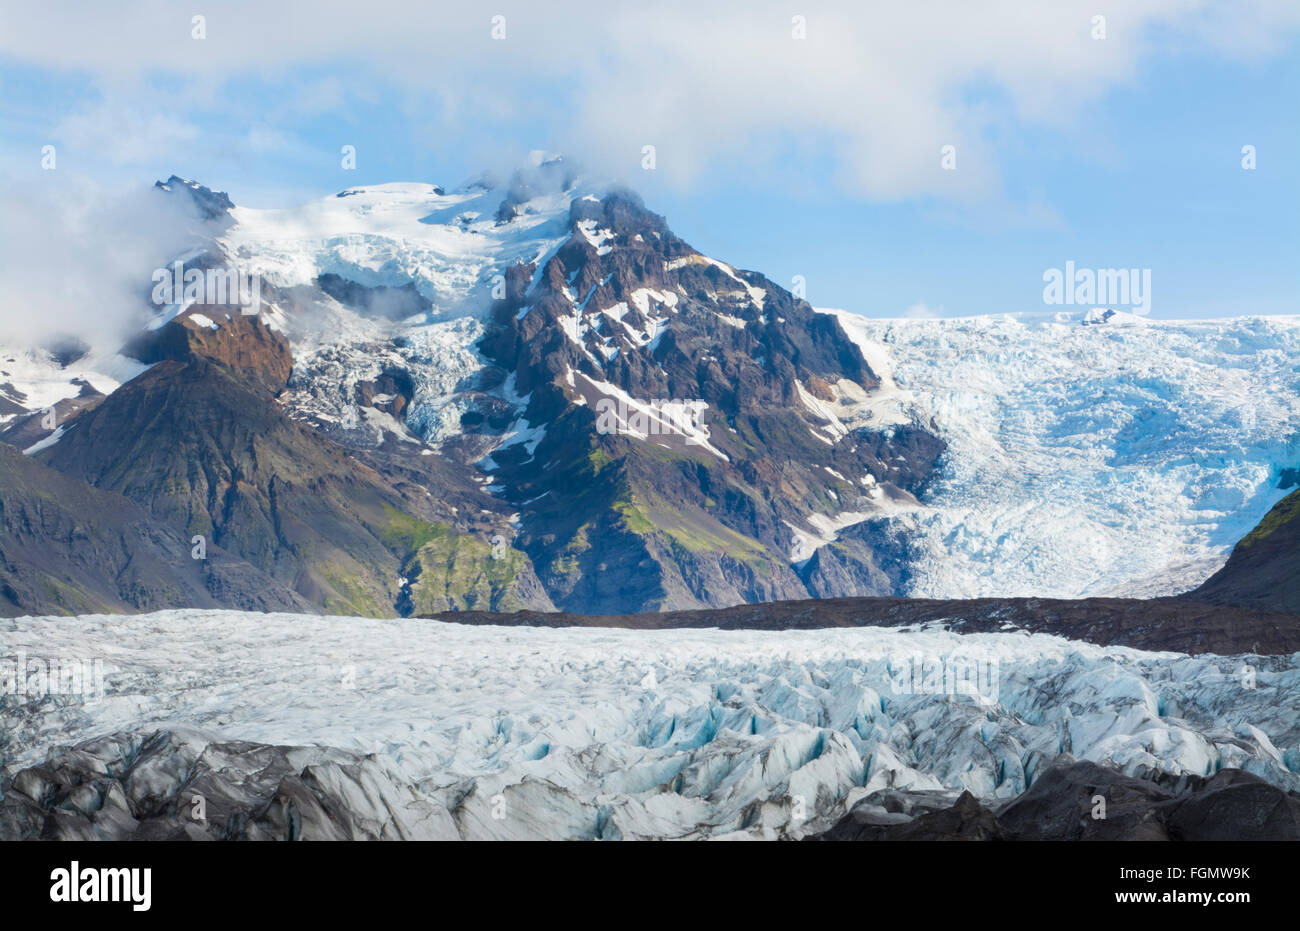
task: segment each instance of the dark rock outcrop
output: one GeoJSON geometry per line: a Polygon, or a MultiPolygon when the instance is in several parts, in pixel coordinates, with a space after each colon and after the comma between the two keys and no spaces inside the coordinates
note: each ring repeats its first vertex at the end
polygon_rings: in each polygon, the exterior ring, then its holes
{"type": "Polygon", "coordinates": [[[400,287],[380,286],[366,286],[331,273],[318,276],[316,283],[319,288],[344,305],[361,313],[393,320],[399,320],[427,312],[433,304],[418,292],[413,284],[408,283],[400,287]]]}
{"type": "Polygon", "coordinates": [[[166,193],[187,195],[193,203],[201,218],[207,221],[230,221],[229,212],[235,206],[226,192],[214,192],[209,188],[194,181],[182,178],[173,174],[165,181],[156,181],[154,187],[166,193]]]}
{"type": "Polygon", "coordinates": [[[907,793],[889,789],[866,797],[830,829],[810,839],[880,841],[1002,840],[1006,841],[1081,840],[1300,841],[1300,794],[1284,791],[1243,770],[1227,769],[1208,777],[1155,774],[1149,780],[1129,776],[1091,762],[1078,762],[1064,753],[1020,796],[989,808],[965,792],[947,807],[935,807],[935,793],[923,793],[914,801],[907,793]]]}
{"type": "Polygon", "coordinates": [[[117,494],[95,488],[33,460],[11,446],[0,444],[0,615],[136,612],[183,607],[236,607],[247,610],[311,611],[311,605],[264,573],[215,544],[208,546],[203,559],[193,559],[193,543],[180,527],[156,520],[138,505],[117,494]]]}
{"type": "Polygon", "coordinates": [[[1300,614],[1300,490],[1296,490],[1275,505],[1255,529],[1237,544],[1224,567],[1201,586],[1183,597],[1193,600],[1300,614]]]}
{"type": "Polygon", "coordinates": [[[21,770],[5,781],[0,807],[0,840],[361,840],[460,839],[455,823],[445,808],[420,796],[415,788],[380,765],[375,759],[325,748],[279,746],[220,740],[190,728],[108,735],[53,754],[46,762],[21,770]]]}

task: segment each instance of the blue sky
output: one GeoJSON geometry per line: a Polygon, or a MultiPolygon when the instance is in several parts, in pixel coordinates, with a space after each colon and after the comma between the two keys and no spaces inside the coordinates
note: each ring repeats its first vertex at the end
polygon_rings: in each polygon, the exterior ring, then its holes
{"type": "Polygon", "coordinates": [[[960,4],[949,15],[855,20],[852,6],[808,4],[808,41],[792,41],[788,5],[746,4],[692,28],[688,4],[669,28],[597,5],[574,4],[572,26],[555,29],[506,3],[509,38],[493,42],[482,6],[437,20],[408,20],[405,6],[380,3],[361,20],[351,5],[266,13],[256,4],[212,11],[202,43],[192,39],[189,7],[155,3],[116,14],[74,4],[0,24],[0,170],[6,196],[54,197],[61,186],[110,190],[176,173],[197,179],[250,206],[285,205],[360,184],[412,179],[454,185],[488,167],[503,172],[533,148],[566,152],[596,175],[626,182],[700,250],[788,285],[802,274],[811,302],[877,316],[1043,311],[1043,271],[1064,266],[1151,268],[1154,318],[1300,312],[1300,22],[1292,4],[1136,2],[1110,16],[1105,41],[1087,36],[1093,4],[1062,4],[1039,24],[1033,4],[1004,4],[1002,15],[964,22],[960,4]],[[957,145],[957,171],[944,173],[938,148],[948,140],[957,145]],[[57,145],[58,171],[40,171],[41,146],[57,145]],[[658,169],[640,168],[644,142],[657,144],[658,169]],[[357,170],[341,169],[339,149],[357,146],[357,170]],[[1256,146],[1257,169],[1243,171],[1241,148],[1256,146]]]}

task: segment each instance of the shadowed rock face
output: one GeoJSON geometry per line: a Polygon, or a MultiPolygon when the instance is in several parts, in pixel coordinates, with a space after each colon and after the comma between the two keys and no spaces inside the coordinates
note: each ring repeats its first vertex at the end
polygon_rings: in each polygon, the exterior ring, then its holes
{"type": "Polygon", "coordinates": [[[316,283],[320,289],[343,304],[361,313],[396,320],[400,320],[429,311],[432,305],[428,299],[419,294],[414,285],[409,283],[401,287],[377,286],[365,286],[331,273],[318,276],[316,283]]]}
{"type": "Polygon", "coordinates": [[[229,212],[235,206],[226,192],[215,192],[202,184],[172,174],[166,181],[156,181],[154,187],[160,191],[173,196],[188,196],[199,214],[204,220],[216,222],[226,226],[230,223],[229,212]]]}
{"type": "Polygon", "coordinates": [[[1300,840],[1300,794],[1283,791],[1242,770],[1225,769],[1208,778],[1157,773],[1150,780],[1128,776],[1090,762],[1078,762],[1064,753],[1022,795],[989,809],[966,792],[952,800],[954,793],[879,791],[863,799],[833,827],[810,840],[913,841],[960,840],[1134,840],[1255,841],[1300,840]]]}
{"type": "Polygon", "coordinates": [[[1238,543],[1224,567],[1197,589],[1184,597],[1194,600],[1300,614],[1300,490],[1296,490],[1277,504],[1253,531],[1238,543]]]}
{"type": "Polygon", "coordinates": [[[266,574],[213,543],[202,560],[193,560],[191,539],[180,528],[156,520],[138,505],[115,493],[99,490],[27,457],[13,447],[0,443],[0,615],[151,611],[174,606],[237,606],[249,610],[311,610],[309,604],[266,574]]]}

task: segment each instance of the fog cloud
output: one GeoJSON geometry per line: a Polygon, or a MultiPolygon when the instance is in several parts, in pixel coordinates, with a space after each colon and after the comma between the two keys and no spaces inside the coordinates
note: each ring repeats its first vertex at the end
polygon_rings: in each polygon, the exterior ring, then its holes
{"type": "Polygon", "coordinates": [[[32,345],[60,336],[75,336],[94,346],[125,339],[148,321],[152,313],[149,303],[152,272],[185,248],[202,243],[196,209],[189,197],[168,195],[142,184],[112,191],[71,173],[40,187],[18,187],[7,182],[0,190],[0,201],[4,206],[4,219],[0,226],[0,345],[32,345]]]}

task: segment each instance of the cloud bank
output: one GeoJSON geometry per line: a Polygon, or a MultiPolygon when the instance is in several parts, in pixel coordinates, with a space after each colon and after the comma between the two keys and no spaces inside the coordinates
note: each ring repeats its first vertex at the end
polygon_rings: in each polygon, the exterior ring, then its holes
{"type": "Polygon", "coordinates": [[[988,137],[1009,119],[1052,126],[1070,123],[1081,107],[1135,78],[1144,56],[1165,48],[1244,59],[1276,52],[1300,27],[1300,6],[1291,0],[1134,0],[1112,5],[1089,0],[880,3],[671,2],[619,6],[602,2],[432,4],[233,0],[198,11],[165,2],[134,4],[129,10],[96,3],[50,3],[0,11],[0,53],[17,62],[90,78],[102,95],[99,106],[67,115],[56,134],[121,162],[193,146],[197,132],[184,113],[223,106],[233,82],[262,82],[260,101],[240,114],[252,128],[242,138],[250,149],[292,144],[276,129],[277,121],[339,110],[361,111],[380,85],[399,94],[432,143],[449,136],[490,151],[492,134],[524,122],[539,122],[537,144],[578,155],[593,169],[617,178],[637,173],[645,144],[655,146],[658,171],[683,186],[717,165],[773,163],[792,150],[825,162],[833,183],[848,194],[875,200],[933,197],[968,201],[998,189],[1000,173],[988,137]],[[953,146],[958,170],[943,170],[942,147],[953,146]],[[204,15],[202,40],[193,39],[195,15],[204,15]]]}

